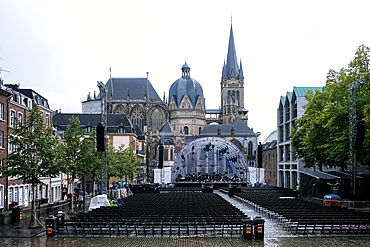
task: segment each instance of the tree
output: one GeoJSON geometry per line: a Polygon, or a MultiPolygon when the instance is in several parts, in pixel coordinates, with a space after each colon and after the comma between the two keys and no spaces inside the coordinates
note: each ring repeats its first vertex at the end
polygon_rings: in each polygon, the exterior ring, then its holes
{"type": "Polygon", "coordinates": [[[61,169],[58,160],[58,153],[55,151],[58,150],[59,140],[53,137],[53,131],[52,126],[46,126],[43,121],[42,115],[37,104],[33,103],[32,108],[29,113],[24,124],[23,124],[16,119],[16,123],[14,128],[10,128],[10,133],[8,136],[9,143],[16,149],[11,153],[9,153],[5,160],[7,164],[1,169],[3,176],[18,177],[26,184],[31,184],[31,189],[33,194],[32,207],[32,214],[30,227],[36,227],[40,226],[39,221],[35,213],[35,200],[36,194],[35,189],[39,184],[43,184],[40,178],[45,177],[54,177],[60,174],[61,169]]]}
{"type": "Polygon", "coordinates": [[[139,164],[140,166],[140,161],[138,161],[136,156],[132,147],[125,148],[124,145],[120,145],[116,150],[114,147],[109,148],[108,151],[108,173],[109,177],[117,177],[121,179],[122,179],[126,176],[132,177],[132,176],[138,169],[139,164]]]}
{"type": "Polygon", "coordinates": [[[346,87],[351,83],[360,79],[364,80],[365,84],[357,93],[356,107],[358,120],[363,119],[365,122],[366,130],[364,146],[362,149],[357,151],[357,158],[358,164],[365,164],[369,165],[370,157],[370,128],[370,96],[369,91],[370,87],[369,64],[369,48],[362,45],[357,49],[354,60],[349,63],[348,68],[343,68],[338,72],[331,70],[328,71],[326,85],[322,88],[322,92],[317,91],[315,92],[309,91],[305,96],[308,101],[305,107],[305,113],[301,118],[296,121],[296,127],[291,130],[292,153],[298,158],[302,159],[306,167],[317,167],[321,170],[324,167],[339,167],[343,170],[347,169],[347,165],[349,161],[349,92],[346,87]]]}
{"type": "MultiPolygon", "coordinates": [[[[69,174],[71,179],[82,178],[83,180],[86,175],[92,175],[95,179],[99,173],[100,165],[100,156],[96,150],[96,130],[90,132],[88,136],[86,136],[86,131],[80,128],[80,122],[78,118],[72,117],[63,137],[63,163],[64,173],[69,174]]],[[[71,207],[73,213],[74,211],[74,205],[72,199],[72,205],[71,207]]]]}

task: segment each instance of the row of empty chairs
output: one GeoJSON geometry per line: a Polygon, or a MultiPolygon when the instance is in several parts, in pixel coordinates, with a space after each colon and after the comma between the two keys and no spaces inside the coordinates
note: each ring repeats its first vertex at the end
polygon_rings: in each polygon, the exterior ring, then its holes
{"type": "Polygon", "coordinates": [[[285,229],[300,234],[370,234],[370,212],[354,211],[337,206],[326,206],[298,199],[298,192],[290,190],[282,189],[244,188],[241,193],[235,193],[236,197],[252,206],[257,211],[279,221],[285,229]]]}
{"type": "Polygon", "coordinates": [[[217,194],[209,193],[190,192],[186,193],[170,192],[169,193],[137,194],[123,199],[123,206],[119,207],[103,207],[95,209],[87,213],[80,214],[66,222],[65,230],[59,234],[83,236],[100,236],[104,235],[130,237],[145,236],[161,237],[174,236],[232,236],[241,236],[242,228],[242,220],[247,218],[240,210],[229,203],[217,194]]]}

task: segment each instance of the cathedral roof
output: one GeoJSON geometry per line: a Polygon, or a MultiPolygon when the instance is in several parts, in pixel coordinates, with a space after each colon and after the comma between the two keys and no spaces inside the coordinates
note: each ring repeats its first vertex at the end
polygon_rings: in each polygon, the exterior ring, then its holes
{"type": "Polygon", "coordinates": [[[232,26],[231,24],[228,49],[226,66],[224,63],[224,65],[222,75],[223,80],[224,79],[237,78],[244,78],[242,68],[241,66],[239,70],[239,68],[237,60],[235,45],[232,26]]]}
{"type": "MultiPolygon", "coordinates": [[[[84,128],[89,127],[95,128],[101,121],[101,114],[97,114],[75,113],[58,113],[53,116],[53,126],[58,127],[58,131],[65,131],[70,122],[73,117],[77,117],[80,121],[80,128],[84,128]]],[[[138,135],[139,139],[143,136],[139,128],[136,128],[136,124],[134,127],[130,122],[125,114],[107,114],[107,133],[118,133],[118,127],[124,127],[124,133],[134,133],[138,135]]]]}
{"type": "Polygon", "coordinates": [[[168,121],[162,126],[163,127],[159,130],[160,134],[162,132],[168,133],[172,133],[174,132],[173,127],[168,121]]]}
{"type": "Polygon", "coordinates": [[[203,90],[199,82],[198,82],[190,77],[190,67],[189,67],[186,62],[182,67],[182,77],[175,81],[171,86],[169,92],[169,100],[173,97],[176,103],[177,107],[178,107],[185,96],[187,96],[191,102],[194,109],[196,106],[196,104],[199,97],[200,96],[202,100],[203,105],[205,106],[205,100],[203,94],[203,90]]]}
{"type": "Polygon", "coordinates": [[[111,95],[113,100],[127,100],[128,94],[130,99],[131,100],[144,100],[145,98],[152,101],[162,101],[158,95],[156,91],[150,82],[147,78],[111,78],[106,82],[107,90],[107,98],[110,99],[111,95]]]}
{"type": "Polygon", "coordinates": [[[221,131],[221,136],[231,136],[240,137],[251,136],[255,136],[255,133],[238,117],[237,117],[232,124],[228,124],[212,125],[209,124],[205,126],[200,135],[200,137],[211,136],[217,136],[218,130],[219,128],[221,131]],[[231,129],[234,128],[235,132],[232,136],[231,132],[231,129]]]}

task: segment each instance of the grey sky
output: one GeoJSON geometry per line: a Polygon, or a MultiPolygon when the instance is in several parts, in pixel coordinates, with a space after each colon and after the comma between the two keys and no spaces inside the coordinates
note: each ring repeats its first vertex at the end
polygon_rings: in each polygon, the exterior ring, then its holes
{"type": "Polygon", "coordinates": [[[170,85],[181,76],[181,67],[186,60],[191,68],[191,76],[202,85],[207,108],[218,108],[220,104],[220,85],[222,66],[227,54],[231,11],[237,56],[242,61],[245,80],[245,106],[249,111],[249,127],[262,133],[261,142],[276,128],[276,111],[280,97],[295,86],[324,86],[328,69],[339,70],[353,60],[356,48],[362,44],[369,45],[370,37],[368,26],[369,1],[185,1],[28,1],[0,0],[0,62],[0,67],[11,71],[0,73],[6,83],[21,83],[21,87],[33,89],[48,99],[51,109],[60,109],[64,112],[81,112],[81,101],[90,92],[97,91],[96,80],[106,82],[109,77],[109,67],[112,67],[112,77],[145,77],[148,70],[150,80],[160,97],[167,96],[170,85]]]}

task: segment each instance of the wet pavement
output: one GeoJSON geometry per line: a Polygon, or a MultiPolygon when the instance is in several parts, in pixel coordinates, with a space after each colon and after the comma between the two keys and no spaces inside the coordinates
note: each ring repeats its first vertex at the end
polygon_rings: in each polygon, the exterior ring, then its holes
{"type": "MultiPolygon", "coordinates": [[[[68,237],[46,237],[45,229],[29,230],[28,225],[29,219],[20,220],[20,223],[14,223],[0,227],[0,246],[61,246],[65,247],[74,246],[88,246],[92,247],[99,246],[131,246],[129,247],[140,246],[151,247],[174,246],[178,247],[183,246],[192,246],[196,247],[211,246],[279,246],[340,246],[370,246],[370,236],[364,236],[348,235],[344,236],[296,235],[285,230],[275,221],[258,214],[244,203],[234,198],[228,197],[226,193],[215,191],[218,194],[252,218],[260,215],[265,221],[265,234],[263,240],[244,240],[241,235],[240,238],[219,238],[207,237],[185,238],[121,238],[109,237],[105,238],[101,237],[86,238],[68,237]]],[[[48,214],[42,214],[42,222],[44,225],[44,219],[48,214]]]]}

